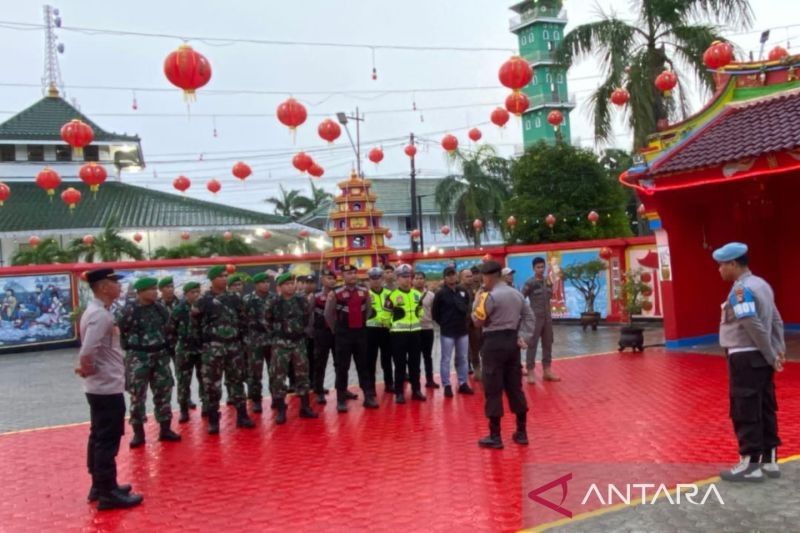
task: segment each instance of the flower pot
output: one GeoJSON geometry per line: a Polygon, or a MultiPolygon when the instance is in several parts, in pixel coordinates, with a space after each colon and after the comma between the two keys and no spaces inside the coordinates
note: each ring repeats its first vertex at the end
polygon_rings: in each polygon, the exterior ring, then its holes
{"type": "Polygon", "coordinates": [[[635,326],[626,326],[621,328],[619,343],[619,351],[624,351],[625,348],[631,348],[633,352],[637,351],[642,352],[644,348],[643,328],[635,326]]]}
{"type": "Polygon", "coordinates": [[[598,312],[585,312],[581,314],[580,319],[580,323],[584,332],[591,325],[592,330],[596,331],[602,315],[598,312]]]}

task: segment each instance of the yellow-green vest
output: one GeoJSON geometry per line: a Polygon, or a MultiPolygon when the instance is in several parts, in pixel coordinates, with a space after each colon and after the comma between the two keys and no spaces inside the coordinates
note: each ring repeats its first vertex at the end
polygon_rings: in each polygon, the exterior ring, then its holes
{"type": "Polygon", "coordinates": [[[375,327],[390,328],[392,323],[392,312],[385,309],[385,302],[391,293],[390,289],[382,288],[378,294],[373,289],[369,289],[369,292],[371,300],[371,306],[370,317],[367,321],[367,327],[375,327]]]}
{"type": "Polygon", "coordinates": [[[412,288],[407,292],[397,289],[391,292],[388,299],[390,304],[387,308],[391,314],[391,332],[413,332],[421,330],[420,318],[424,312],[421,303],[422,294],[417,290],[412,288]],[[396,318],[393,309],[402,309],[404,312],[400,318],[396,318]]]}

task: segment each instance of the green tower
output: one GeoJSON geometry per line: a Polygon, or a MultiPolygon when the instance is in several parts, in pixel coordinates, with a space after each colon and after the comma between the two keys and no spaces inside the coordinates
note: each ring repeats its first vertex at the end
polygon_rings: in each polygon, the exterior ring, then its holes
{"type": "Polygon", "coordinates": [[[554,53],[562,41],[567,20],[566,11],[561,0],[527,0],[514,5],[510,8],[517,14],[510,21],[510,31],[517,35],[519,42],[520,55],[528,61],[533,68],[534,76],[532,82],[523,90],[530,100],[530,106],[522,118],[523,139],[525,148],[541,140],[554,143],[557,131],[547,121],[548,114],[554,110],[559,110],[565,118],[559,129],[564,142],[571,142],[569,111],[575,107],[575,101],[569,97],[565,70],[557,66],[554,53]]]}

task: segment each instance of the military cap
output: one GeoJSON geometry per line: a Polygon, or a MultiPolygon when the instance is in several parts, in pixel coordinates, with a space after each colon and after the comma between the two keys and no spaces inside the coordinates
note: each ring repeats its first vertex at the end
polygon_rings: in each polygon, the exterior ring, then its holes
{"type": "Polygon", "coordinates": [[[404,277],[411,276],[413,273],[413,267],[408,264],[402,264],[397,267],[396,272],[397,276],[404,277]]]}
{"type": "Polygon", "coordinates": [[[113,269],[109,268],[102,268],[88,271],[85,274],[85,278],[88,283],[91,284],[107,279],[113,281],[119,281],[121,278],[121,276],[115,273],[113,269]]]}
{"type": "Polygon", "coordinates": [[[160,289],[167,286],[175,284],[172,276],[168,276],[163,278],[158,282],[158,288],[160,289]]]}
{"type": "Polygon", "coordinates": [[[270,280],[265,272],[261,272],[254,275],[251,279],[253,283],[267,282],[270,280]]]}
{"type": "Polygon", "coordinates": [[[276,280],[276,284],[279,286],[294,279],[294,277],[291,273],[287,272],[284,273],[279,275],[276,280]]]}
{"type": "Polygon", "coordinates": [[[731,242],[714,251],[712,255],[713,259],[718,262],[721,263],[735,260],[747,254],[748,250],[748,246],[746,244],[738,242],[731,242]]]}
{"type": "Polygon", "coordinates": [[[358,270],[356,266],[351,264],[346,264],[342,266],[341,271],[343,272],[356,271],[358,270]]]}
{"type": "Polygon", "coordinates": [[[156,287],[158,283],[158,279],[151,277],[144,277],[137,280],[134,284],[134,289],[138,292],[150,289],[156,287]]]}
{"type": "Polygon", "coordinates": [[[216,265],[208,269],[207,276],[210,281],[216,278],[221,276],[227,272],[225,265],[216,265]]]}
{"type": "Polygon", "coordinates": [[[199,283],[195,281],[189,281],[183,285],[183,292],[186,293],[192,290],[201,288],[200,287],[200,283],[199,283]]]}
{"type": "Polygon", "coordinates": [[[384,271],[379,267],[373,267],[368,270],[367,274],[370,279],[379,279],[383,277],[384,273],[384,271]]]}
{"type": "Polygon", "coordinates": [[[244,281],[241,274],[233,274],[228,277],[227,281],[227,285],[230,286],[234,284],[234,283],[241,282],[243,283],[244,281]]]}
{"type": "Polygon", "coordinates": [[[492,274],[501,273],[502,269],[501,265],[495,261],[487,261],[482,264],[481,269],[481,274],[492,274]]]}
{"type": "Polygon", "coordinates": [[[326,268],[321,271],[320,275],[323,277],[327,276],[331,276],[335,277],[336,275],[335,271],[334,271],[331,269],[326,268]]]}
{"type": "Polygon", "coordinates": [[[457,269],[453,266],[447,266],[443,271],[443,277],[445,277],[458,274],[457,273],[457,269]]]}

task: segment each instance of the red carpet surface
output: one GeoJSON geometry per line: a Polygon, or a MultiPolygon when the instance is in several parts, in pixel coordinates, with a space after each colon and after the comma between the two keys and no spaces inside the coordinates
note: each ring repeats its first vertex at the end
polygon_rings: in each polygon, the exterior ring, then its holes
{"type": "MultiPolygon", "coordinates": [[[[482,394],[444,399],[442,389],[428,393],[428,402],[395,406],[391,395],[382,396],[380,410],[363,410],[360,401],[350,402],[350,413],[340,416],[330,400],[318,421],[297,418],[298,400],[292,399],[287,425],[275,426],[270,412],[255,416],[256,430],[236,430],[233,408],[225,408],[220,436],[208,436],[196,410],[190,423],[178,427],[184,438],[180,443],[158,443],[155,423],[148,423],[146,447],[129,451],[129,425],[118,456],[119,481],[133,483],[135,491],[145,494],[144,505],[129,511],[97,512],[85,499],[90,482],[84,463],[88,424],[0,435],[0,531],[220,531],[234,528],[245,531],[452,531],[466,528],[483,531],[507,531],[521,528],[521,474],[523,465],[542,463],[700,463],[735,462],[736,448],[728,413],[727,375],[724,358],[648,350],[644,355],[610,354],[557,361],[555,368],[565,381],[524,386],[530,403],[528,448],[512,444],[513,416],[503,417],[504,451],[480,450],[475,441],[487,433],[482,394]]],[[[800,365],[792,363],[777,379],[782,456],[800,453],[800,365]]]]}

